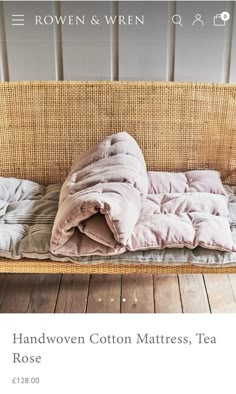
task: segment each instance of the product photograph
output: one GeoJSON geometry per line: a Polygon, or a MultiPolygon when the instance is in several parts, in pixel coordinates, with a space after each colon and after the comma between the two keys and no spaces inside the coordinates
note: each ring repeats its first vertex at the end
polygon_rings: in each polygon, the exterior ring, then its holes
{"type": "Polygon", "coordinates": [[[0,313],[236,313],[236,10],[234,1],[19,1],[2,1],[0,7],[0,313]]]}

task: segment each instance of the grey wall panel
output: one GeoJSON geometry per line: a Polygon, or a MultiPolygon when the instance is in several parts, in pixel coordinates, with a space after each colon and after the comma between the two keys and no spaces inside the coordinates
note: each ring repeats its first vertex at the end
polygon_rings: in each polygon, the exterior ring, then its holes
{"type": "Polygon", "coordinates": [[[144,25],[139,24],[135,26],[123,25],[119,25],[119,78],[122,80],[166,80],[167,76],[167,67],[168,47],[167,43],[168,31],[168,3],[164,2],[128,3],[121,2],[119,5],[119,15],[135,15],[140,16],[144,15],[144,25]]]}
{"type": "Polygon", "coordinates": [[[174,79],[174,69],[175,49],[175,26],[173,23],[169,23],[172,18],[172,17],[176,12],[176,2],[173,1],[168,4],[168,17],[167,24],[168,28],[167,33],[167,52],[166,73],[166,80],[169,81],[173,81],[174,79]]]}
{"type": "Polygon", "coordinates": [[[3,81],[8,81],[9,79],[8,65],[8,61],[6,45],[5,25],[5,18],[4,14],[3,5],[1,1],[0,4],[0,80],[3,81]]]}
{"type": "MultiPolygon", "coordinates": [[[[110,45],[111,51],[110,60],[110,79],[113,80],[118,80],[119,78],[119,43],[118,28],[118,24],[114,24],[116,25],[111,26],[111,34],[110,45]]],[[[111,2],[111,14],[113,17],[118,14],[118,1],[113,1],[115,2],[111,2]]]]}
{"type": "Polygon", "coordinates": [[[227,54],[228,40],[230,37],[232,18],[226,23],[226,26],[213,26],[213,17],[218,14],[224,11],[231,11],[232,8],[230,2],[217,2],[181,3],[177,2],[176,9],[176,14],[181,15],[183,27],[179,25],[176,26],[175,57],[175,66],[174,79],[178,81],[198,81],[221,82],[226,82],[227,74],[227,66],[229,59],[224,59],[227,54]],[[205,26],[202,26],[201,22],[197,22],[192,26],[196,14],[200,14],[205,26]]]}
{"type": "Polygon", "coordinates": [[[234,10],[233,21],[234,19],[232,34],[231,53],[230,60],[230,64],[229,81],[231,83],[236,83],[236,5],[234,2],[234,10]]]}
{"type": "Polygon", "coordinates": [[[227,4],[227,9],[230,13],[230,21],[226,23],[225,30],[225,38],[223,60],[222,78],[222,82],[228,83],[230,79],[230,62],[231,56],[232,36],[233,32],[234,14],[234,8],[232,0],[231,2],[227,2],[224,4],[227,4]]]}
{"type": "Polygon", "coordinates": [[[51,80],[55,79],[55,68],[54,45],[53,29],[52,25],[42,26],[35,25],[35,15],[39,15],[43,16],[48,14],[52,14],[52,2],[36,2],[32,3],[22,2],[4,2],[5,23],[9,71],[9,80],[32,80],[36,79],[40,80],[51,80]],[[22,17],[14,17],[11,15],[24,15],[24,26],[13,26],[12,21],[14,19],[22,19],[22,17]]]}
{"type": "MultiPolygon", "coordinates": [[[[62,40],[61,29],[61,25],[57,24],[53,24],[54,42],[54,54],[55,70],[55,74],[56,80],[62,80],[64,79],[63,72],[63,68],[62,47],[62,40]]],[[[53,14],[59,18],[60,18],[61,10],[61,5],[60,1],[54,1],[52,6],[53,14]]]]}
{"type": "Polygon", "coordinates": [[[111,50],[111,27],[105,23],[104,15],[110,15],[112,11],[111,2],[81,2],[61,2],[61,15],[77,15],[84,19],[84,24],[80,23],[71,25],[62,25],[62,42],[63,60],[64,80],[107,80],[111,79],[111,71],[110,67],[112,51],[111,50]],[[97,17],[99,21],[100,25],[93,25],[91,22],[93,16],[97,17]]]}

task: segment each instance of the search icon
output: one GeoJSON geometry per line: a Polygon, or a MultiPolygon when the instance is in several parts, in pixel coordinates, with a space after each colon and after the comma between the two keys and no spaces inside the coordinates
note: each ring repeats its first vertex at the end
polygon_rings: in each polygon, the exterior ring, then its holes
{"type": "Polygon", "coordinates": [[[181,24],[182,20],[182,19],[180,15],[178,14],[172,16],[172,21],[175,25],[179,25],[183,27],[182,22],[181,24]]]}

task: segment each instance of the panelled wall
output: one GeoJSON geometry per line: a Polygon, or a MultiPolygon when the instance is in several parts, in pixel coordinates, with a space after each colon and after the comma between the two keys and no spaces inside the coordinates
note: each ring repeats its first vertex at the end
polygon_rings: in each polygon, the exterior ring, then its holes
{"type": "Polygon", "coordinates": [[[0,74],[1,80],[154,80],[199,81],[222,82],[236,83],[236,5],[231,1],[217,2],[159,2],[64,2],[55,1],[51,2],[0,2],[0,74]],[[86,21],[91,21],[93,14],[100,20],[100,25],[94,25],[88,22],[84,24],[72,25],[67,24],[61,25],[54,24],[40,25],[35,25],[35,15],[45,16],[52,15],[73,15],[86,16],[86,21]],[[104,15],[131,15],[144,16],[144,24],[130,25],[109,25],[104,22],[104,15]],[[213,26],[213,17],[223,11],[229,11],[232,18],[223,26],[213,26]],[[12,26],[13,15],[24,15],[24,26],[12,26]],[[180,14],[182,26],[172,24],[171,19],[174,14],[180,14]],[[204,25],[199,22],[192,25],[196,14],[200,14],[204,25]]]}

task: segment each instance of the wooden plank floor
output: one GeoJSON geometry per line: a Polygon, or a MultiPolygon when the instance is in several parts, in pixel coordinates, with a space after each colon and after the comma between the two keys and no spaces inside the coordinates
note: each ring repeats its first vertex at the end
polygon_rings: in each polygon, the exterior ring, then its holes
{"type": "Polygon", "coordinates": [[[202,275],[198,274],[192,275],[74,275],[15,274],[0,274],[0,313],[236,313],[236,275],[218,275],[212,274],[202,275]]]}

